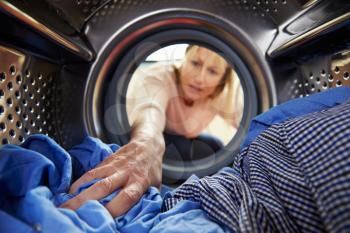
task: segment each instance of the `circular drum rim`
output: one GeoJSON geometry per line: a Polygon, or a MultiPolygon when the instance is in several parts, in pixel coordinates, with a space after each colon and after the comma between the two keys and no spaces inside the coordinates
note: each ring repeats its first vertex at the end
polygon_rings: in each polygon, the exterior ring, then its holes
{"type": "MultiPolygon", "coordinates": [[[[246,36],[238,26],[205,12],[176,9],[172,10],[154,13],[138,20],[117,33],[106,44],[92,67],[90,72],[88,85],[85,92],[85,125],[91,135],[110,141],[110,135],[106,134],[103,117],[99,111],[106,111],[106,102],[100,99],[106,99],[106,87],[103,87],[107,81],[110,85],[111,77],[115,76],[117,72],[116,67],[120,66],[123,62],[123,57],[126,57],[126,51],[131,51],[133,47],[146,39],[155,38],[162,34],[164,40],[164,34],[181,30],[186,30],[193,33],[206,34],[212,37],[219,38],[218,41],[229,47],[229,51],[234,52],[229,56],[240,58],[244,66],[248,67],[247,71],[253,75],[256,91],[256,97],[254,101],[258,103],[254,110],[250,109],[249,119],[241,129],[244,135],[251,117],[266,110],[276,102],[275,91],[272,76],[264,58],[249,40],[245,40],[246,36]]],[[[207,175],[213,173],[222,167],[223,165],[212,164],[211,160],[205,158],[201,163],[195,165],[196,169],[191,169],[185,166],[185,169],[179,169],[178,163],[176,169],[170,164],[163,164],[163,172],[166,177],[176,177],[176,179],[185,179],[194,173],[199,176],[207,175]]],[[[179,42],[193,41],[199,44],[205,44],[207,47],[211,46],[198,39],[189,39],[178,37],[174,40],[170,41],[161,41],[161,45],[179,42]]],[[[233,140],[228,144],[237,144],[222,152],[224,153],[232,153],[238,151],[239,145],[237,140],[233,140]]],[[[125,137],[117,143],[123,144],[127,142],[128,137],[125,137]]],[[[121,126],[122,133],[128,131],[125,124],[121,126]]],[[[118,114],[118,121],[123,123],[123,116],[118,114]]],[[[245,103],[249,103],[248,97],[245,93],[245,103]]],[[[252,88],[244,91],[251,95],[252,88]]],[[[231,156],[230,162],[233,163],[233,156],[231,156]]],[[[111,97],[108,101],[107,105],[111,103],[111,97]]]]}

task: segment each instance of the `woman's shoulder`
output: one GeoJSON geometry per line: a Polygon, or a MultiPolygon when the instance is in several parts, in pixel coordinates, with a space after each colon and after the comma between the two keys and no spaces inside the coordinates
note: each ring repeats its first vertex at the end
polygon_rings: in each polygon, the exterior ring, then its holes
{"type": "Polygon", "coordinates": [[[139,73],[139,75],[141,75],[143,79],[142,83],[146,86],[161,86],[166,89],[169,93],[170,96],[176,95],[176,81],[177,69],[175,65],[167,63],[156,63],[151,65],[139,73]]]}
{"type": "Polygon", "coordinates": [[[145,90],[150,93],[157,92],[161,88],[168,96],[172,96],[176,95],[177,91],[175,78],[176,74],[176,67],[171,64],[167,63],[155,63],[145,67],[139,68],[134,74],[131,79],[129,86],[131,91],[138,92],[141,90],[145,90]]]}
{"type": "Polygon", "coordinates": [[[174,76],[176,71],[175,72],[176,67],[172,64],[164,62],[159,62],[152,64],[140,71],[142,72],[144,76],[148,77],[161,78],[161,79],[173,77],[174,76]]]}

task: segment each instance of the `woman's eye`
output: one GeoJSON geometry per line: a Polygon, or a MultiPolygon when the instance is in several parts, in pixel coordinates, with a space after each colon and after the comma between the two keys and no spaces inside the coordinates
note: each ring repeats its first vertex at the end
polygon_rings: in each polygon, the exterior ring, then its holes
{"type": "Polygon", "coordinates": [[[193,66],[197,67],[198,65],[199,67],[199,62],[194,60],[191,61],[191,62],[193,66]]]}
{"type": "Polygon", "coordinates": [[[213,69],[209,69],[209,73],[212,75],[216,75],[219,73],[217,71],[213,69]]]}

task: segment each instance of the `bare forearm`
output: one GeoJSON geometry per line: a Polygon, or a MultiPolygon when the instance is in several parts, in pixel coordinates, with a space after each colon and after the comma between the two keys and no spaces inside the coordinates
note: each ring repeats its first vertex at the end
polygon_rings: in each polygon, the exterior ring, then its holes
{"type": "Polygon", "coordinates": [[[151,140],[153,146],[157,147],[156,150],[163,154],[165,146],[163,134],[163,131],[165,127],[165,116],[156,108],[150,107],[146,108],[139,112],[138,116],[135,120],[132,126],[132,130],[131,141],[145,141],[150,142],[151,140]]]}

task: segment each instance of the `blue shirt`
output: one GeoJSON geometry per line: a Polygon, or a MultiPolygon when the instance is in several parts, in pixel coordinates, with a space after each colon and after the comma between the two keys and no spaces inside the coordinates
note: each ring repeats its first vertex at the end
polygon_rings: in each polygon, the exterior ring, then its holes
{"type": "Polygon", "coordinates": [[[106,145],[99,140],[91,137],[86,138],[82,144],[76,146],[67,152],[51,139],[43,135],[32,135],[21,146],[7,145],[0,149],[0,233],[39,232],[92,232],[96,233],[121,232],[221,232],[227,231],[209,217],[199,204],[188,200],[180,204],[175,208],[163,213],[159,212],[163,201],[157,189],[153,187],[149,188],[138,203],[131,208],[125,215],[115,218],[111,216],[104,206],[117,194],[119,190],[98,201],[92,200],[87,202],[75,211],[58,207],[59,205],[73,197],[97,181],[97,180],[82,185],[75,194],[67,194],[72,178],[73,173],[78,176],[91,169],[119,148],[117,145],[106,145]]]}

